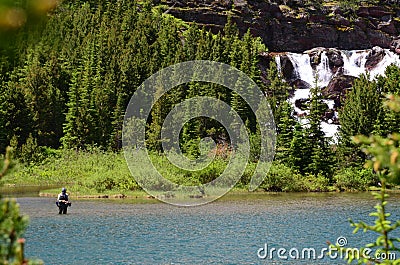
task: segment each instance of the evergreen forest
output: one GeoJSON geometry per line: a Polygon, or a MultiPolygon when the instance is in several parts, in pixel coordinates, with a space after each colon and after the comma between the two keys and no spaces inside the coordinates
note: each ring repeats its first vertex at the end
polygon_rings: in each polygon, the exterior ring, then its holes
{"type": "MultiPolygon", "coordinates": [[[[321,118],[325,110],[321,88],[316,84],[311,90],[311,98],[307,104],[308,114],[306,123],[299,121],[293,114],[293,108],[287,100],[291,89],[283,79],[275,62],[271,61],[266,71],[267,79],[263,78],[259,55],[268,51],[268,47],[250,33],[240,34],[236,25],[229,19],[224,28],[216,33],[192,23],[187,23],[168,14],[167,7],[147,1],[117,0],[119,1],[62,1],[46,18],[7,36],[12,40],[2,42],[0,54],[0,151],[4,154],[8,145],[13,148],[14,165],[2,182],[7,184],[68,185],[72,192],[93,193],[122,193],[138,191],[140,187],[131,176],[122,153],[122,133],[125,111],[130,99],[142,82],[159,70],[180,62],[196,60],[210,60],[228,64],[244,72],[259,86],[270,104],[274,116],[277,134],[275,159],[260,189],[267,191],[336,191],[367,190],[380,182],[373,170],[363,166],[370,157],[365,153],[363,143],[353,141],[353,136],[375,134],[383,137],[399,131],[400,114],[383,104],[388,94],[398,95],[400,91],[400,69],[395,66],[388,67],[384,76],[372,80],[367,76],[361,76],[348,91],[339,113],[340,129],[335,138],[326,137],[321,125],[321,118]]],[[[153,160],[174,182],[184,185],[194,183],[207,183],[223,172],[231,147],[225,129],[214,120],[202,116],[191,120],[184,127],[180,135],[180,145],[185,156],[196,158],[200,153],[200,138],[211,137],[216,143],[216,158],[210,166],[198,172],[180,170],[170,165],[163,154],[160,133],[163,121],[174,106],[182,101],[198,96],[207,96],[223,100],[239,113],[250,136],[251,150],[250,160],[240,182],[236,185],[236,189],[246,189],[259,155],[260,131],[253,112],[239,95],[224,87],[208,83],[197,82],[180,85],[162,96],[154,107],[146,123],[146,146],[153,160]]],[[[387,186],[396,187],[395,179],[387,186]]]]}

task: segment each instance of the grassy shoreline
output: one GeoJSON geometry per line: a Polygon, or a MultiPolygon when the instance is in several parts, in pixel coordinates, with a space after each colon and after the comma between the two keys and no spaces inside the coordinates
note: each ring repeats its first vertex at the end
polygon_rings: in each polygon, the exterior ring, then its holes
{"type": "MultiPolygon", "coordinates": [[[[94,148],[88,151],[65,150],[55,150],[38,164],[30,164],[16,163],[7,176],[0,183],[4,185],[3,189],[14,188],[16,192],[24,187],[39,187],[32,190],[41,192],[43,196],[56,196],[64,185],[73,198],[145,198],[149,195],[134,181],[138,177],[149,172],[147,168],[139,168],[134,172],[138,176],[133,176],[127,165],[123,153],[109,152],[94,148]]],[[[308,175],[302,175],[289,167],[278,162],[274,162],[265,177],[264,181],[260,186],[258,192],[327,192],[376,190],[377,182],[374,176],[368,170],[349,168],[341,170],[332,177],[308,175]]],[[[150,154],[154,167],[164,176],[180,186],[191,186],[209,182],[224,171],[226,167],[226,160],[216,159],[206,168],[199,171],[186,171],[171,165],[166,157],[158,154],[150,154]]],[[[248,190],[248,183],[253,175],[256,163],[249,162],[242,177],[231,192],[250,194],[248,190]]],[[[169,190],[163,187],[155,190],[169,190]]]]}
{"type": "MultiPolygon", "coordinates": [[[[91,191],[85,192],[82,190],[69,190],[67,191],[72,199],[143,199],[141,198],[149,199],[156,199],[143,190],[121,192],[115,191],[111,191],[103,193],[98,193],[91,191]]],[[[0,188],[0,193],[8,195],[19,194],[34,194],[40,197],[56,197],[59,193],[62,187],[52,188],[45,187],[38,185],[35,186],[31,185],[12,185],[8,184],[0,188]]],[[[339,191],[335,190],[312,192],[283,192],[279,191],[277,192],[258,190],[253,192],[243,189],[235,188],[226,193],[223,197],[238,196],[250,196],[264,194],[309,194],[349,193],[378,191],[380,187],[371,186],[367,191],[339,191]]],[[[398,186],[388,190],[389,193],[400,193],[400,188],[398,186]]]]}

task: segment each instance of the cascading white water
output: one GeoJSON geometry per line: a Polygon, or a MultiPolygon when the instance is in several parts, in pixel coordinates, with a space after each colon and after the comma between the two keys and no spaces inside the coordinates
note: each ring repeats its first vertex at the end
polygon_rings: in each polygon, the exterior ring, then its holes
{"type": "Polygon", "coordinates": [[[290,60],[293,64],[296,77],[297,78],[307,82],[307,83],[311,84],[314,82],[315,78],[312,67],[311,68],[310,58],[308,54],[307,54],[288,53],[287,55],[290,60]]]}
{"type": "Polygon", "coordinates": [[[281,62],[281,57],[280,56],[276,56],[275,59],[275,60],[277,67],[278,72],[281,72],[282,71],[281,62]]]}
{"type": "Polygon", "coordinates": [[[349,75],[357,77],[366,72],[365,65],[367,58],[368,52],[364,51],[344,51],[340,53],[344,63],[343,68],[343,74],[349,75]]]}
{"type": "MultiPolygon", "coordinates": [[[[342,67],[343,74],[349,75],[357,77],[368,72],[372,78],[373,78],[379,75],[383,75],[386,67],[392,64],[400,65],[400,60],[399,56],[384,48],[384,57],[371,70],[367,70],[366,65],[369,56],[372,50],[369,50],[339,51],[344,63],[342,67]]],[[[312,68],[310,60],[310,55],[306,53],[301,54],[295,53],[287,53],[286,55],[290,60],[294,68],[294,73],[298,79],[300,79],[306,82],[311,86],[315,84],[316,77],[318,74],[318,86],[323,87],[327,86],[334,75],[329,66],[329,59],[325,51],[320,54],[320,61],[315,70],[312,68]]],[[[279,60],[279,68],[280,66],[280,58],[279,60]]]]}
{"type": "MultiPolygon", "coordinates": [[[[286,53],[291,62],[294,67],[294,75],[299,79],[303,80],[311,86],[315,85],[316,80],[317,81],[317,85],[323,87],[328,85],[333,75],[332,71],[329,66],[329,59],[325,52],[321,52],[321,61],[318,65],[314,71],[311,65],[310,57],[308,54],[286,53]]],[[[279,64],[278,69],[280,69],[281,65],[280,58],[278,55],[279,59],[275,61],[279,64]]]]}
{"type": "Polygon", "coordinates": [[[325,52],[322,52],[321,56],[321,60],[320,64],[316,67],[316,72],[312,75],[317,76],[318,76],[318,80],[317,85],[321,87],[323,87],[327,86],[332,78],[333,73],[329,66],[329,59],[325,52]]]}
{"type": "MultiPolygon", "coordinates": [[[[400,66],[400,59],[398,55],[386,49],[383,50],[378,47],[373,48],[375,49],[369,50],[339,51],[343,61],[342,69],[340,74],[348,75],[358,77],[363,74],[369,73],[371,79],[375,78],[379,75],[384,75],[385,70],[389,65],[394,64],[400,66]],[[384,52],[383,58],[370,69],[368,70],[366,66],[369,57],[373,51],[376,52],[384,52]]],[[[299,53],[288,53],[286,54],[293,66],[294,70],[293,74],[296,78],[306,82],[310,87],[315,85],[316,76],[318,76],[317,85],[320,87],[326,87],[334,76],[339,73],[333,73],[329,66],[329,59],[325,50],[320,55],[320,63],[313,69],[311,65],[310,55],[307,53],[297,54],[299,53]]],[[[289,99],[296,113],[300,116],[306,113],[295,106],[296,101],[300,99],[307,99],[310,95],[310,88],[304,88],[295,90],[293,97],[289,99]]],[[[338,125],[323,122],[322,125],[323,129],[327,136],[334,136],[338,129],[338,125]]],[[[333,100],[325,100],[331,110],[333,108],[333,100]]],[[[281,61],[279,56],[276,60],[279,71],[281,68],[281,61]]],[[[337,113],[334,114],[337,118],[337,113]]]]}
{"type": "Polygon", "coordinates": [[[400,61],[399,56],[390,51],[385,49],[384,52],[385,53],[383,58],[373,69],[369,70],[365,67],[369,53],[369,51],[367,50],[350,51],[346,52],[346,51],[341,52],[342,57],[344,64],[343,69],[345,74],[357,77],[363,74],[369,73],[370,78],[374,78],[380,75],[384,75],[385,70],[389,65],[394,64],[400,66],[400,61]]]}
{"type": "Polygon", "coordinates": [[[371,77],[375,77],[379,75],[384,75],[384,73],[386,69],[389,65],[394,64],[398,66],[400,66],[400,60],[399,56],[392,52],[388,50],[385,50],[385,55],[383,59],[370,71],[371,77]]]}

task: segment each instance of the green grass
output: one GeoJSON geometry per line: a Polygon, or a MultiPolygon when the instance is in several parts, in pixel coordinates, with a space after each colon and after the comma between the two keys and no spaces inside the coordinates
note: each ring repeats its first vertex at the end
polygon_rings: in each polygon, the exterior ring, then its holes
{"type": "Polygon", "coordinates": [[[123,190],[135,190],[139,187],[134,183],[130,183],[131,177],[129,170],[122,154],[121,153],[105,152],[98,149],[93,149],[88,151],[61,150],[57,155],[47,158],[39,164],[22,165],[18,163],[3,180],[4,183],[20,185],[39,185],[43,186],[50,185],[57,185],[78,186],[100,191],[103,188],[111,187],[115,189],[119,188],[123,190]],[[118,187],[111,183],[106,183],[110,178],[121,185],[118,187]]]}
{"type": "MultiPolygon", "coordinates": [[[[123,153],[106,152],[96,148],[86,151],[64,150],[57,150],[37,164],[28,164],[16,163],[7,176],[2,180],[2,184],[14,186],[36,186],[48,188],[55,187],[54,189],[40,191],[51,196],[59,193],[59,189],[65,185],[72,196],[93,196],[106,195],[110,197],[122,194],[131,198],[147,196],[134,179],[143,179],[147,181],[146,177],[152,174],[152,170],[142,167],[140,163],[134,163],[134,178],[129,170],[126,162],[123,153]]],[[[369,186],[376,184],[367,173],[360,175],[356,169],[339,172],[333,179],[328,179],[322,176],[303,176],[287,166],[274,162],[258,190],[265,192],[314,192],[367,190],[369,186]]],[[[156,154],[150,154],[151,160],[159,172],[177,187],[195,185],[202,183],[207,183],[217,177],[225,170],[227,163],[223,158],[215,159],[204,169],[197,171],[183,170],[171,164],[166,157],[156,154]]],[[[256,163],[249,163],[241,179],[234,188],[234,192],[247,192],[249,182],[254,172],[256,163]]],[[[149,184],[156,190],[161,183],[154,182],[149,184]]],[[[164,187],[166,191],[169,187],[164,187]]]]}

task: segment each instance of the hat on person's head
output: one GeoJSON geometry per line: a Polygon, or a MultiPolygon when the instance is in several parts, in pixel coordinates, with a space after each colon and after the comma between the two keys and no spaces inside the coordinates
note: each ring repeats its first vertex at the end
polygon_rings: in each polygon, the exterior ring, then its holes
{"type": "Polygon", "coordinates": [[[63,187],[62,190],[62,192],[66,193],[64,192],[66,192],[66,188],[63,187]]]}

